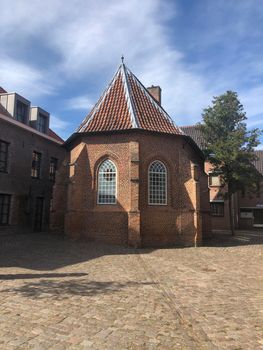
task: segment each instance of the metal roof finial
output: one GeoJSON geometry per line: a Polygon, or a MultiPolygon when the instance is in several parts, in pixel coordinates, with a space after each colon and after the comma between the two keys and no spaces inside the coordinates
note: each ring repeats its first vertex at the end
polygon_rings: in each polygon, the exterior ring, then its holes
{"type": "Polygon", "coordinates": [[[124,56],[123,55],[121,56],[122,64],[124,63],[124,56]]]}

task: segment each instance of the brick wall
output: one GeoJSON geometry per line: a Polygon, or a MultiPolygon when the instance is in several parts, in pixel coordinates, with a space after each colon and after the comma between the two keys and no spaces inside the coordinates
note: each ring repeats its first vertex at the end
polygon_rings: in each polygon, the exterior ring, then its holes
{"type": "Polygon", "coordinates": [[[163,246],[176,245],[187,246],[200,243],[202,238],[202,221],[208,206],[208,196],[206,175],[202,169],[203,164],[201,159],[182,137],[142,132],[131,132],[106,135],[84,135],[79,137],[79,143],[72,147],[70,153],[68,170],[67,201],[65,220],[65,232],[72,237],[78,237],[83,236],[89,239],[121,244],[129,244],[135,246],[163,246]],[[117,166],[118,177],[117,185],[118,201],[116,205],[97,205],[97,173],[99,164],[106,158],[110,158],[117,166]],[[161,160],[166,166],[168,170],[168,201],[167,206],[159,206],[148,205],[148,168],[151,162],[156,159],[161,160]],[[200,192],[205,193],[201,202],[200,192]]]}
{"type": "Polygon", "coordinates": [[[49,173],[50,157],[58,158],[58,167],[60,168],[62,161],[65,157],[66,152],[61,145],[35,133],[1,119],[0,134],[0,139],[9,143],[8,152],[8,169],[7,173],[0,173],[0,193],[11,194],[11,208],[9,222],[9,226],[0,226],[0,232],[26,232],[34,230],[36,197],[42,197],[44,200],[44,208],[42,222],[42,230],[49,230],[50,200],[52,196],[52,190],[53,184],[49,178],[49,173]],[[39,179],[35,179],[31,177],[32,156],[34,150],[41,153],[41,170],[39,179]]]}
{"type": "MultiPolygon", "coordinates": [[[[228,200],[224,198],[224,215],[222,216],[215,216],[211,215],[211,227],[212,229],[221,230],[226,230],[230,229],[229,211],[228,206],[228,200]]],[[[218,186],[209,186],[209,191],[210,201],[218,200],[223,200],[223,195],[224,197],[225,192],[227,192],[227,186],[222,187],[218,186]]],[[[205,162],[205,170],[208,175],[212,170],[212,166],[209,162],[205,162]]]]}

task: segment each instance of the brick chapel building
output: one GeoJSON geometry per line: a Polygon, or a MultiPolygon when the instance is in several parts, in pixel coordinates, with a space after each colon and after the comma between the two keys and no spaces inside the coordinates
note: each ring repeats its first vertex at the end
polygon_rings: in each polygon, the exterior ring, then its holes
{"type": "Polygon", "coordinates": [[[161,105],[161,90],[158,86],[146,89],[136,76],[122,63],[109,85],[94,107],[73,135],[67,140],[65,145],[68,151],[68,157],[59,171],[54,190],[54,209],[52,213],[52,229],[65,233],[74,238],[84,237],[88,239],[110,243],[136,246],[190,246],[200,243],[203,235],[210,233],[209,198],[207,175],[204,171],[204,159],[201,151],[194,141],[175,125],[161,105]]]}

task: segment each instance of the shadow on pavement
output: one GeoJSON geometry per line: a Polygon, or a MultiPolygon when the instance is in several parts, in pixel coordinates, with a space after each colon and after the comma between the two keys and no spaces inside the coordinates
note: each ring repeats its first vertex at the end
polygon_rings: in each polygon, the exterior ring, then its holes
{"type": "Polygon", "coordinates": [[[16,234],[0,236],[0,268],[5,267],[16,267],[42,271],[51,271],[59,268],[76,264],[98,258],[107,255],[111,255],[134,254],[134,249],[119,246],[109,245],[81,240],[74,241],[62,235],[54,235],[46,233],[37,233],[33,234],[16,234]]]}
{"type": "MultiPolygon", "coordinates": [[[[74,241],[62,235],[54,235],[46,233],[40,234],[16,234],[0,236],[0,268],[5,267],[15,267],[41,271],[50,271],[98,258],[103,256],[112,255],[143,254],[150,253],[157,248],[138,249],[138,250],[121,246],[108,245],[89,241],[80,240],[74,241]]],[[[263,244],[263,230],[259,231],[236,231],[236,235],[232,237],[229,231],[214,231],[212,237],[203,241],[203,246],[210,247],[226,247],[263,244]]],[[[19,278],[19,276],[15,277],[10,276],[9,279],[19,278]]],[[[0,275],[0,279],[8,279],[5,277],[0,275]]],[[[21,276],[20,279],[30,278],[21,276]]],[[[52,278],[50,274],[47,278],[52,278]]]]}
{"type": "Polygon", "coordinates": [[[86,273],[44,273],[38,274],[40,273],[36,274],[0,274],[0,280],[6,280],[29,279],[52,278],[56,278],[75,277],[81,277],[89,275],[86,273]]]}
{"type": "Polygon", "coordinates": [[[28,297],[37,299],[44,298],[51,298],[60,299],[64,298],[68,296],[76,295],[83,296],[92,296],[100,294],[106,294],[118,292],[122,289],[127,288],[134,287],[138,288],[138,286],[143,285],[152,285],[152,282],[137,282],[129,281],[124,283],[108,281],[94,281],[80,280],[70,279],[72,280],[63,281],[41,280],[37,282],[33,283],[28,283],[18,287],[5,289],[1,291],[3,292],[17,295],[18,293],[24,297],[28,297]]]}
{"type": "Polygon", "coordinates": [[[226,247],[237,246],[254,245],[258,245],[263,244],[263,231],[261,230],[256,231],[236,230],[234,236],[232,236],[230,231],[220,231],[214,230],[211,237],[203,240],[203,246],[210,247],[226,247]]]}

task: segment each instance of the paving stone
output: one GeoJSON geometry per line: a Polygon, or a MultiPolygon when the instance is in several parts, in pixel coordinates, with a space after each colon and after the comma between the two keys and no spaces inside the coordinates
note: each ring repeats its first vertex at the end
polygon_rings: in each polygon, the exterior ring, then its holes
{"type": "Polygon", "coordinates": [[[263,302],[262,298],[263,282],[262,246],[263,240],[263,232],[240,231],[235,238],[222,234],[209,241],[203,247],[182,249],[143,249],[139,250],[80,241],[73,242],[61,236],[53,236],[47,234],[0,236],[0,349],[40,349],[82,349],[86,350],[113,349],[149,350],[228,349],[263,349],[263,302]]]}

